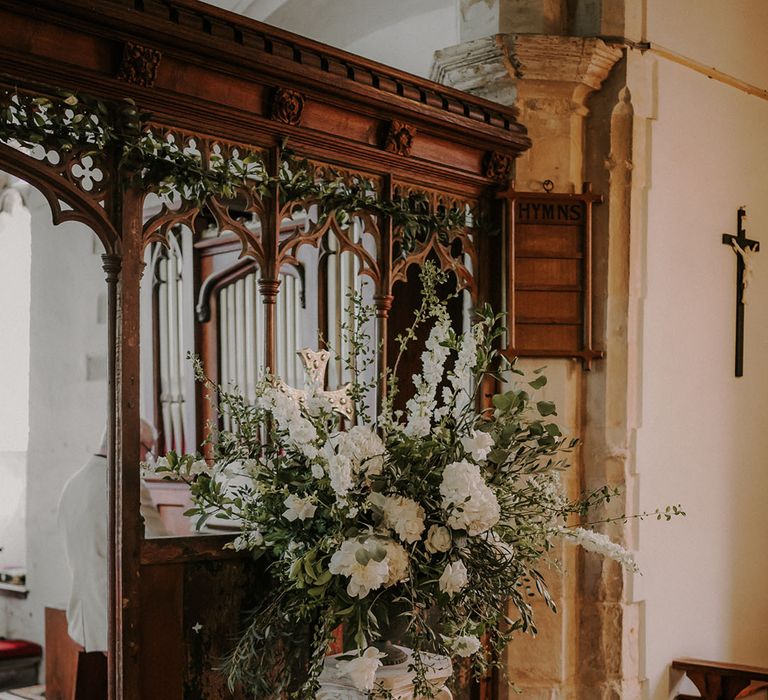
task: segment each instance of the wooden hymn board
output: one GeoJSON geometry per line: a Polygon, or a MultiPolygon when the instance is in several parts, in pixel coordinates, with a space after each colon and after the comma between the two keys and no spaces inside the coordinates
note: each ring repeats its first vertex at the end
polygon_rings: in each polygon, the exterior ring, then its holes
{"type": "Polygon", "coordinates": [[[592,325],[592,206],[602,202],[602,197],[592,193],[589,184],[585,184],[583,194],[516,192],[513,187],[499,195],[507,200],[507,215],[508,219],[507,262],[509,273],[507,281],[508,342],[507,355],[523,357],[561,357],[578,358],[588,370],[593,359],[602,357],[604,353],[593,348],[592,325]]]}

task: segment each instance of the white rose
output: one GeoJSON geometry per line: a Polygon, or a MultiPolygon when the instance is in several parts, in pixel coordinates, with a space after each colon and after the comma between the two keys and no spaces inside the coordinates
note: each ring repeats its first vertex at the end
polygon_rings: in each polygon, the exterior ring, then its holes
{"type": "Polygon", "coordinates": [[[366,692],[373,690],[375,683],[375,678],[377,670],[382,666],[381,658],[387,656],[373,647],[368,647],[361,655],[354,659],[346,661],[339,661],[336,668],[338,673],[349,677],[357,689],[366,692]]]}
{"type": "Polygon", "coordinates": [[[402,541],[409,543],[414,543],[420,539],[425,527],[424,521],[425,511],[420,505],[411,499],[401,496],[382,496],[374,493],[369,500],[381,508],[384,516],[384,525],[395,531],[402,541]]]}
{"type": "Polygon", "coordinates": [[[465,566],[461,560],[456,562],[447,564],[443,573],[439,579],[439,587],[442,592],[448,593],[451,597],[462,590],[468,583],[467,571],[465,566]]]}
{"type": "Polygon", "coordinates": [[[436,525],[432,525],[429,530],[425,542],[425,546],[428,552],[432,553],[445,552],[449,550],[451,546],[452,540],[450,531],[445,527],[436,525]]]}
{"type": "Polygon", "coordinates": [[[298,519],[303,521],[314,516],[317,506],[313,503],[311,497],[301,497],[291,494],[283,501],[286,508],[282,516],[292,522],[298,519]]]}
{"type": "Polygon", "coordinates": [[[484,461],[492,448],[494,443],[493,437],[489,433],[481,431],[473,430],[472,435],[461,439],[461,443],[467,453],[469,453],[476,462],[484,461]]]}
{"type": "Polygon", "coordinates": [[[462,657],[468,657],[480,650],[481,644],[479,639],[473,635],[459,636],[453,638],[445,638],[446,645],[454,655],[462,657]]]}
{"type": "Polygon", "coordinates": [[[312,476],[316,479],[321,479],[325,473],[322,466],[317,462],[313,462],[311,468],[311,472],[312,476]]]}

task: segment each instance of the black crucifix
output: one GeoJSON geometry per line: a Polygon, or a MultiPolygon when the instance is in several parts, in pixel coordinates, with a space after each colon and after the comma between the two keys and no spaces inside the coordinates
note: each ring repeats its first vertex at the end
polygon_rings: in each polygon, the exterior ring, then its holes
{"type": "Polygon", "coordinates": [[[752,265],[751,256],[759,251],[760,245],[758,241],[747,239],[743,221],[746,217],[746,207],[739,207],[737,214],[737,235],[722,234],[722,243],[732,248],[737,255],[736,326],[735,377],[743,377],[744,329],[744,308],[746,301],[746,295],[752,272],[752,265]]]}

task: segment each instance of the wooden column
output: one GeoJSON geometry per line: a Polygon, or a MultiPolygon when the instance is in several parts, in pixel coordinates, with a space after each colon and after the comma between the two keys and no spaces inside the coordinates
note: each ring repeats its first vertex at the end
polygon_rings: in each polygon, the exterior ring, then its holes
{"type": "Polygon", "coordinates": [[[140,510],[139,432],[140,360],[139,345],[140,283],[143,267],[142,212],[143,192],[127,179],[118,190],[123,192],[116,219],[119,223],[122,259],[116,293],[110,300],[109,317],[115,325],[114,343],[111,349],[115,384],[110,407],[110,418],[114,439],[110,442],[109,459],[112,468],[109,476],[115,486],[110,494],[110,509],[114,520],[111,544],[113,562],[110,586],[115,603],[112,609],[110,659],[110,700],[140,700],[139,671],[140,560],[142,533],[140,510]]]}
{"type": "MultiPolygon", "coordinates": [[[[387,375],[386,371],[388,362],[387,341],[388,318],[394,299],[392,291],[392,263],[394,230],[391,217],[385,216],[379,222],[380,239],[377,255],[380,271],[380,277],[378,281],[378,288],[374,297],[376,308],[379,354],[377,370],[379,374],[378,393],[378,404],[381,408],[387,395],[387,375]]],[[[387,175],[382,178],[382,188],[381,197],[386,201],[391,201],[393,196],[393,185],[391,175],[387,175]]]]}
{"type": "Polygon", "coordinates": [[[257,282],[265,311],[265,364],[273,374],[277,372],[275,348],[275,307],[280,285],[279,272],[279,252],[280,232],[282,217],[279,186],[278,181],[283,151],[277,146],[270,149],[268,159],[268,173],[273,180],[271,197],[265,199],[265,208],[262,222],[262,243],[265,261],[261,279],[257,282]]]}

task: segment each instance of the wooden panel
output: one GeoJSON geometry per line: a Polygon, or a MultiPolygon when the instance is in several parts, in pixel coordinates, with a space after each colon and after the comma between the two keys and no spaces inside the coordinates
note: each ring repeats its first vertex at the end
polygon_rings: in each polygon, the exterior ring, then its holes
{"type": "Polygon", "coordinates": [[[233,694],[228,691],[225,680],[215,666],[227,654],[242,628],[244,610],[252,609],[258,601],[261,591],[267,590],[268,583],[261,566],[248,559],[230,561],[203,561],[185,566],[183,609],[182,648],[186,650],[183,700],[223,700],[231,698],[246,700],[247,696],[239,691],[233,694]]]}
{"type": "Polygon", "coordinates": [[[568,291],[518,291],[516,295],[516,319],[518,324],[536,323],[581,325],[582,302],[581,293],[568,291]]]}
{"type": "Polygon", "coordinates": [[[575,259],[545,258],[518,258],[515,262],[514,272],[515,276],[515,286],[517,290],[537,290],[562,289],[581,290],[583,276],[580,261],[575,259]]]}
{"type": "Polygon", "coordinates": [[[516,347],[528,351],[521,354],[529,354],[532,350],[557,348],[581,347],[582,343],[581,334],[582,330],[580,325],[558,325],[526,324],[516,324],[516,347]]]}
{"type": "Polygon", "coordinates": [[[497,196],[507,200],[507,266],[512,270],[507,279],[507,303],[511,326],[510,345],[505,351],[508,356],[549,357],[568,357],[581,359],[587,369],[594,358],[602,357],[603,353],[592,349],[592,205],[603,200],[593,193],[586,182],[583,194],[567,194],[516,192],[513,187],[497,196]]]}
{"type": "Polygon", "coordinates": [[[151,623],[141,625],[140,650],[142,674],[142,698],[162,698],[166,700],[183,700],[182,683],[185,661],[184,648],[180,644],[183,620],[182,607],[184,565],[166,565],[144,566],[141,573],[141,607],[143,619],[151,623]]]}
{"type": "Polygon", "coordinates": [[[515,257],[524,257],[579,258],[583,256],[583,248],[582,233],[579,227],[573,226],[550,226],[526,224],[517,226],[515,230],[515,257]]]}

